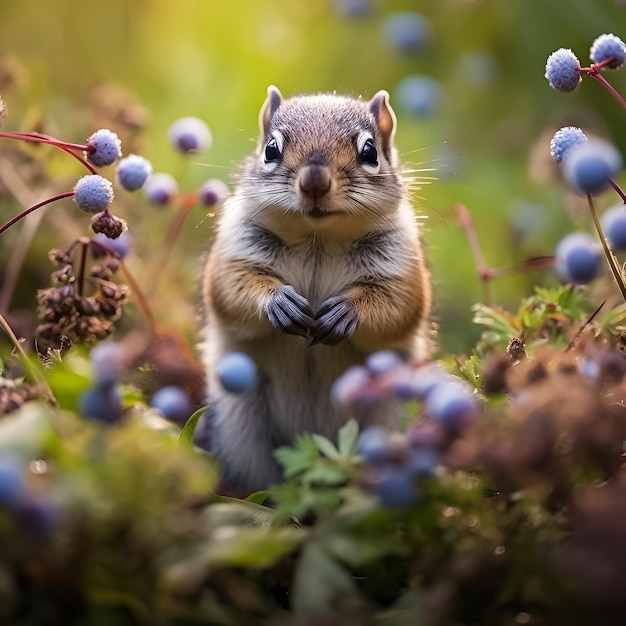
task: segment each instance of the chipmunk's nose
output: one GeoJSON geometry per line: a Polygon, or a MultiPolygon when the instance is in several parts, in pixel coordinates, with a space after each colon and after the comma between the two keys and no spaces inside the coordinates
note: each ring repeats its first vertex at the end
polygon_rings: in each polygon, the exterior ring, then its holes
{"type": "Polygon", "coordinates": [[[299,187],[304,194],[315,199],[321,198],[329,192],[332,182],[329,168],[326,165],[318,163],[311,163],[302,168],[299,178],[299,187]]]}

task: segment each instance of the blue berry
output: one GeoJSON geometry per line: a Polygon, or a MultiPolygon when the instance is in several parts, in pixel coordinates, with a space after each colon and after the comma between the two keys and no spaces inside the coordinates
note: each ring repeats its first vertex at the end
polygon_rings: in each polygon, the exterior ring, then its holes
{"type": "Polygon", "coordinates": [[[3,453],[0,457],[0,505],[10,507],[17,501],[22,494],[25,488],[25,483],[22,468],[16,458],[9,454],[3,453]]]}
{"type": "Polygon", "coordinates": [[[410,449],[417,450],[421,450],[425,449],[436,450],[440,448],[444,441],[444,435],[440,424],[431,420],[420,420],[411,425],[407,433],[407,442],[410,449]]]}
{"type": "Polygon", "coordinates": [[[367,462],[376,462],[383,461],[387,455],[387,445],[389,441],[389,435],[388,431],[381,427],[377,426],[370,426],[361,432],[359,437],[357,451],[367,462]]]}
{"type": "Polygon", "coordinates": [[[586,233],[573,233],[563,238],[558,244],[555,251],[555,269],[561,280],[568,283],[581,284],[587,284],[600,274],[602,267],[602,251],[595,238],[586,233]]]}
{"type": "Polygon", "coordinates": [[[560,164],[568,151],[573,147],[587,141],[587,137],[580,128],[572,126],[568,126],[562,128],[555,133],[550,144],[550,152],[553,158],[560,164]]]}
{"type": "Polygon", "coordinates": [[[411,75],[402,80],[396,87],[394,96],[400,107],[408,113],[418,117],[433,114],[439,106],[441,98],[441,89],[439,83],[435,80],[427,76],[421,75],[411,75]]]}
{"type": "Polygon", "coordinates": [[[612,69],[616,69],[624,65],[626,58],[626,47],[623,41],[618,37],[613,34],[603,34],[596,38],[593,43],[590,50],[590,58],[596,65],[608,59],[612,59],[605,67],[612,69]]]}
{"type": "Polygon", "coordinates": [[[115,133],[107,129],[100,129],[91,135],[87,141],[88,148],[85,152],[85,156],[88,162],[97,167],[107,166],[113,164],[116,160],[122,156],[121,146],[121,142],[115,133]]]}
{"type": "Polygon", "coordinates": [[[432,38],[432,28],[429,20],[420,14],[411,11],[392,13],[385,21],[383,25],[383,39],[389,46],[404,53],[417,53],[422,52],[430,46],[432,38]]]}
{"type": "Polygon", "coordinates": [[[393,509],[401,509],[409,507],[416,501],[417,495],[417,488],[414,475],[407,467],[392,465],[391,464],[380,467],[377,472],[377,476],[374,488],[379,498],[381,504],[384,508],[393,509]]]}
{"type": "Polygon", "coordinates": [[[208,150],[212,144],[212,136],[210,130],[204,121],[196,117],[185,117],[179,119],[172,124],[168,131],[168,136],[170,141],[175,148],[186,154],[208,150]]]}
{"type": "Polygon", "coordinates": [[[164,415],[166,419],[176,422],[183,423],[190,417],[193,407],[190,399],[188,395],[182,388],[173,385],[169,385],[158,390],[151,398],[150,405],[154,408],[158,409],[164,415]]]}
{"type": "Polygon", "coordinates": [[[74,188],[74,201],[81,210],[92,213],[98,213],[107,209],[114,199],[113,188],[111,182],[99,175],[86,175],[79,179],[74,188]]]}
{"type": "Polygon", "coordinates": [[[576,56],[571,49],[560,48],[548,57],[545,70],[545,76],[548,80],[551,87],[558,91],[565,92],[570,92],[576,89],[581,80],[580,71],[580,63],[576,56]]]}
{"type": "Polygon", "coordinates": [[[202,204],[207,207],[213,207],[222,203],[227,196],[229,195],[230,191],[226,183],[218,179],[211,179],[204,183],[199,192],[199,199],[202,204]]]}
{"type": "Polygon", "coordinates": [[[232,393],[242,393],[253,388],[256,384],[257,380],[257,367],[254,361],[246,354],[242,352],[230,352],[220,359],[216,366],[216,373],[224,389],[232,393]]]}
{"type": "Polygon", "coordinates": [[[439,455],[435,450],[427,448],[419,448],[411,451],[408,459],[407,466],[412,475],[417,478],[427,478],[434,475],[440,459],[439,455]]]}
{"type": "Polygon", "coordinates": [[[360,18],[369,15],[373,9],[372,0],[334,0],[333,5],[334,10],[337,14],[348,17],[360,18]]]}
{"type": "Polygon", "coordinates": [[[117,169],[117,174],[118,180],[121,186],[128,191],[135,191],[141,188],[149,177],[154,172],[151,163],[143,157],[134,154],[130,154],[119,162],[117,169]]]}
{"type": "Polygon", "coordinates": [[[113,423],[119,419],[122,410],[120,393],[114,385],[100,385],[86,390],[79,396],[79,412],[83,417],[106,423],[113,423]]]}
{"type": "Polygon", "coordinates": [[[357,402],[370,382],[370,373],[365,366],[352,366],[338,378],[334,381],[331,387],[330,394],[332,402],[338,406],[349,406],[357,402]]]}
{"type": "Polygon", "coordinates": [[[143,192],[147,200],[153,205],[162,207],[170,205],[174,199],[178,195],[179,189],[178,184],[174,177],[166,173],[158,173],[149,177],[143,186],[143,192]]]}
{"type": "Polygon", "coordinates": [[[424,400],[436,386],[442,384],[447,384],[451,377],[442,369],[438,366],[429,364],[418,368],[414,370],[407,370],[406,375],[400,376],[398,381],[394,385],[394,391],[396,396],[401,399],[408,400],[424,400]]]}
{"type": "Polygon", "coordinates": [[[394,368],[403,364],[402,358],[395,352],[391,350],[382,350],[371,354],[365,359],[365,365],[372,374],[379,375],[383,374],[394,368]]]}
{"type": "Polygon", "coordinates": [[[95,377],[95,381],[97,385],[110,385],[119,381],[124,366],[125,358],[122,347],[119,343],[112,341],[105,341],[98,344],[91,349],[90,355],[95,377]]]}
{"type": "Polygon", "coordinates": [[[93,241],[103,244],[108,250],[104,250],[101,246],[95,245],[91,246],[92,253],[95,258],[98,258],[106,255],[109,249],[110,250],[116,253],[120,259],[124,259],[128,254],[131,248],[132,242],[132,237],[128,231],[124,231],[115,239],[108,237],[103,233],[98,233],[94,236],[93,241]]]}
{"type": "Polygon", "coordinates": [[[626,251],[626,205],[620,204],[608,209],[603,215],[601,219],[601,224],[610,246],[615,251],[626,251]]]}
{"type": "Polygon", "coordinates": [[[563,161],[563,173],[566,180],[580,191],[586,193],[597,193],[609,185],[610,179],[618,174],[622,166],[622,157],[615,147],[606,141],[598,139],[593,139],[586,142],[575,145],[567,152],[563,161]]]}
{"type": "Polygon", "coordinates": [[[597,361],[588,358],[584,358],[578,362],[578,367],[580,372],[583,376],[589,380],[598,380],[600,373],[601,368],[597,361]]]}
{"type": "Polygon", "coordinates": [[[472,392],[456,382],[451,383],[436,385],[427,396],[425,402],[425,408],[428,414],[443,425],[447,429],[458,434],[474,421],[478,411],[477,402],[472,392]]]}
{"type": "Polygon", "coordinates": [[[25,492],[17,502],[12,510],[12,514],[18,527],[32,540],[40,541],[44,541],[50,538],[58,525],[60,515],[57,506],[52,502],[42,493],[25,492]]]}

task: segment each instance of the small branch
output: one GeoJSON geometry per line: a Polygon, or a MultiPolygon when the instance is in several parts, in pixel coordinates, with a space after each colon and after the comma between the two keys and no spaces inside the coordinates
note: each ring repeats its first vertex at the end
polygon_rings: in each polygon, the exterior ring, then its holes
{"type": "Polygon", "coordinates": [[[0,228],[0,234],[1,234],[20,220],[27,216],[27,215],[40,208],[55,201],[68,197],[74,196],[74,191],[69,192],[65,192],[46,199],[24,210],[6,223],[0,228]]]}
{"type": "Polygon", "coordinates": [[[197,202],[197,194],[189,194],[189,196],[183,198],[176,214],[170,223],[164,240],[162,244],[159,248],[160,254],[154,265],[151,278],[148,282],[149,286],[147,290],[148,294],[153,294],[156,290],[158,282],[176,241],[179,235],[188,214],[197,202]]]}
{"type": "Polygon", "coordinates": [[[483,300],[485,304],[489,304],[490,298],[489,286],[488,284],[492,277],[492,272],[486,265],[471,215],[467,208],[462,203],[457,203],[455,207],[459,221],[466,234],[475,263],[477,272],[483,287],[483,300]]]}
{"type": "Polygon", "coordinates": [[[602,229],[599,217],[591,194],[587,194],[588,202],[593,221],[599,237],[606,257],[611,270],[623,297],[626,302],[626,284],[621,270],[612,252],[609,247],[602,229]]]}
{"type": "Polygon", "coordinates": [[[609,178],[609,182],[610,184],[620,197],[624,203],[625,205],[626,203],[626,194],[619,184],[611,178],[609,178]]]}

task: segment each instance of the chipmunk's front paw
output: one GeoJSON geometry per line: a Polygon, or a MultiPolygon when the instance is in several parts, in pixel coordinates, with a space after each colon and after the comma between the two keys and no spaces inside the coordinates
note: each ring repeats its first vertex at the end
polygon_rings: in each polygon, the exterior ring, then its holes
{"type": "Polygon", "coordinates": [[[290,334],[306,337],[310,336],[314,327],[313,314],[309,303],[307,299],[296,292],[292,286],[282,286],[272,294],[267,309],[267,314],[270,322],[278,331],[290,334]]]}
{"type": "Polygon", "coordinates": [[[330,298],[323,302],[319,310],[315,316],[315,321],[316,325],[311,345],[319,343],[334,345],[350,337],[353,333],[359,320],[358,312],[351,300],[342,296],[336,296],[330,298]]]}

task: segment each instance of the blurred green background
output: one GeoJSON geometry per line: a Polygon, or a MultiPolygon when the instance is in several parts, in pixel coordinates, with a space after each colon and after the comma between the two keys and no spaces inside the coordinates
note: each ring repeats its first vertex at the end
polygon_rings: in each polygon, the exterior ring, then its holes
{"type": "MultiPolygon", "coordinates": [[[[369,97],[382,88],[389,90],[399,119],[397,145],[407,167],[426,183],[416,195],[416,207],[423,216],[436,295],[436,311],[442,350],[459,354],[469,349],[479,332],[471,323],[471,305],[483,296],[465,234],[456,219],[454,204],[464,203],[472,214],[488,265],[504,266],[535,255],[550,254],[558,238],[575,227],[589,228],[581,202],[564,189],[548,153],[549,138],[558,127],[572,123],[626,146],[624,112],[601,86],[588,78],[573,95],[552,91],[544,77],[546,57],[559,47],[571,47],[585,65],[593,38],[607,31],[626,37],[626,2],[615,0],[427,0],[421,1],[373,0],[367,14],[351,15],[349,0],[181,0],[109,0],[103,3],[80,0],[3,0],[0,6],[0,85],[9,110],[6,129],[41,129],[67,141],[82,141],[105,123],[124,139],[123,152],[138,151],[152,161],[155,170],[174,173],[183,189],[192,190],[211,176],[229,180],[256,140],[257,114],[269,84],[276,84],[285,95],[299,92],[334,91],[369,97]],[[391,14],[409,10],[418,12],[430,21],[433,37],[426,50],[409,54],[400,51],[383,38],[384,24],[391,14]],[[190,115],[202,117],[212,129],[215,143],[208,154],[188,159],[174,152],[166,140],[167,127],[177,118],[190,115]],[[395,89],[402,79],[413,74],[430,76],[440,87],[439,101],[431,112],[419,115],[406,111],[395,89]]],[[[179,325],[193,338],[199,314],[199,272],[210,239],[212,218],[199,207],[191,213],[152,299],[157,317],[165,324],[179,325]]],[[[35,288],[44,287],[51,268],[45,256],[48,247],[68,245],[75,236],[89,233],[87,220],[68,201],[48,211],[36,236],[10,308],[35,310],[35,288]]],[[[139,279],[148,274],[174,210],[155,210],[137,196],[118,192],[118,213],[128,220],[136,251],[129,262],[139,279]]],[[[492,289],[493,301],[509,307],[531,292],[533,284],[554,281],[549,270],[497,280],[492,289]]],[[[59,153],[45,165],[67,191],[81,171],[74,161],[59,153]]],[[[0,243],[0,260],[5,267],[20,230],[11,229],[0,243]]],[[[0,196],[0,215],[4,221],[20,209],[11,193],[0,196]]],[[[608,77],[622,93],[626,92],[626,73],[612,72],[608,77]]],[[[126,325],[136,323],[131,310],[126,325]]]]}

